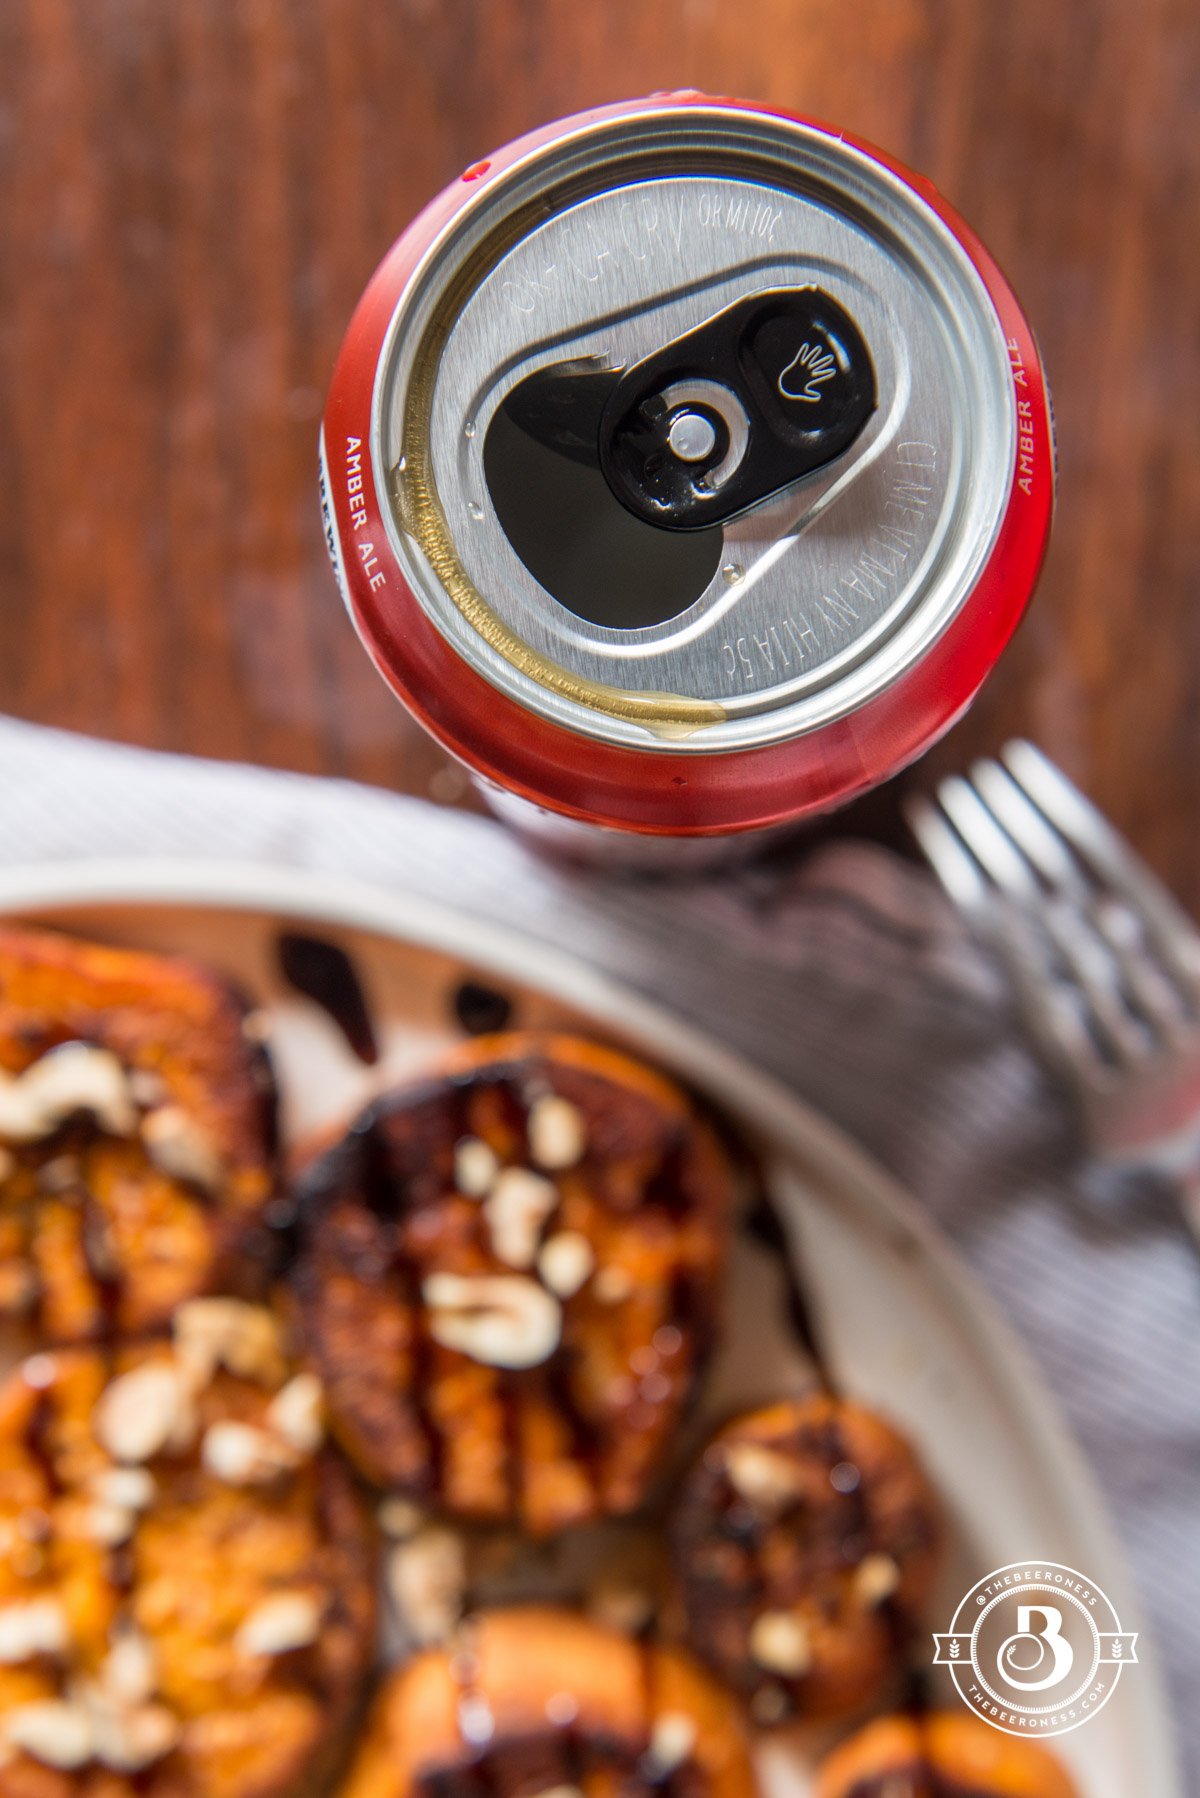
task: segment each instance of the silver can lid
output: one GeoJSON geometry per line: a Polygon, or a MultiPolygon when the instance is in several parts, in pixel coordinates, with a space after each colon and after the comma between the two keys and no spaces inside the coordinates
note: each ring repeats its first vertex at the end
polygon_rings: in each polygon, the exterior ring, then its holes
{"type": "Polygon", "coordinates": [[[429,247],[393,314],[375,387],[373,452],[391,497],[391,545],[425,612],[466,661],[512,699],[552,723],[606,742],[708,753],[780,742],[853,713],[920,659],[955,616],[989,558],[1013,484],[1016,424],[1006,337],[980,274],[949,225],[888,167],[814,127],[716,104],[608,119],[563,134],[488,187],[429,247]],[[775,462],[766,459],[763,421],[779,412],[775,462]],[[821,437],[812,419],[848,416],[853,427],[821,437]]]}

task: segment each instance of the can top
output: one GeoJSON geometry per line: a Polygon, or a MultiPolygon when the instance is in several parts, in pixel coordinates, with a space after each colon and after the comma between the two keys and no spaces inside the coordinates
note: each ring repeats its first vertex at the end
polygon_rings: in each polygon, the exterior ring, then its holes
{"type": "Polygon", "coordinates": [[[992,556],[1017,474],[1018,423],[1007,334],[979,268],[944,215],[885,163],[816,126],[719,102],[692,102],[585,117],[517,159],[455,211],[412,270],[391,316],[374,386],[371,451],[391,549],[424,613],[467,663],[507,697],[549,723],[610,744],[695,755],[781,743],[855,713],[918,664],[957,616],[992,556]]]}

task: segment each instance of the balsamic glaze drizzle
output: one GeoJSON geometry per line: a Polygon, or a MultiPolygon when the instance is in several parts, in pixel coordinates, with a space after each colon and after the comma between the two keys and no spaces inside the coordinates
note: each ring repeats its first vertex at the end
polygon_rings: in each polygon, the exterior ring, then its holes
{"type": "Polygon", "coordinates": [[[478,981],[466,979],[456,988],[451,1001],[453,1014],[460,1027],[469,1035],[486,1035],[505,1030],[512,1019],[513,1003],[510,997],[499,991],[478,981]]]}
{"type": "Polygon", "coordinates": [[[41,1473],[51,1500],[60,1496],[63,1490],[50,1436],[55,1410],[52,1387],[38,1388],[29,1416],[24,1435],[24,1447],[41,1473]]]}
{"type": "Polygon", "coordinates": [[[123,1286],[122,1275],[108,1240],[108,1222],[92,1193],[85,1176],[81,1176],[72,1195],[79,1208],[81,1246],[89,1277],[95,1290],[98,1314],[97,1336],[105,1353],[110,1374],[115,1340],[118,1334],[123,1286]]]}
{"type": "Polygon", "coordinates": [[[343,948],[331,941],[296,932],[281,932],[277,940],[277,953],[280,970],[292,988],[321,1007],[338,1027],[353,1053],[366,1065],[375,1065],[379,1058],[378,1042],[362,984],[352,959],[343,948]]]}

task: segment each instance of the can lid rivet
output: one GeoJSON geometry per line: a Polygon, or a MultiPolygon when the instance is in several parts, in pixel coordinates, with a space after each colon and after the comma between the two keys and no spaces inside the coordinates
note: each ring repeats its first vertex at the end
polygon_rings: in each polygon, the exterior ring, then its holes
{"type": "Polygon", "coordinates": [[[691,462],[704,461],[712,452],[716,443],[716,430],[710,419],[698,412],[684,410],[677,413],[670,425],[668,432],[668,443],[675,456],[684,461],[691,462]]]}

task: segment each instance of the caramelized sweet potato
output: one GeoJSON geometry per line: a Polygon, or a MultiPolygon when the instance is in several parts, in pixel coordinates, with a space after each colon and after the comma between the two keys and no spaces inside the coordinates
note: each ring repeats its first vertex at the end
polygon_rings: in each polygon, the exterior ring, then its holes
{"type": "Polygon", "coordinates": [[[262,1259],[246,1253],[274,1189],[273,1087],[263,1047],[246,1033],[246,1007],[219,976],[186,961],[109,948],[42,931],[0,925],[0,1318],[18,1326],[31,1343],[137,1334],[163,1325],[178,1302],[220,1285],[261,1283],[262,1259]]]}
{"type": "Polygon", "coordinates": [[[710,1127],[679,1088],[626,1056],[573,1037],[523,1034],[479,1039],[434,1079],[385,1095],[309,1165],[298,1184],[303,1241],[296,1286],[312,1359],[325,1384],[334,1433],[371,1480],[461,1518],[516,1522],[535,1535],[637,1507],[691,1398],[715,1329],[731,1199],[731,1170],[710,1127]]]}
{"type": "Polygon", "coordinates": [[[713,1439],[685,1482],[672,1524],[673,1557],[689,1643],[750,1705],[757,1722],[845,1715],[878,1697],[904,1657],[939,1564],[942,1528],[936,1499],[910,1445],[887,1422],[862,1406],[819,1395],[780,1403],[733,1420],[713,1439]]]}
{"type": "Polygon", "coordinates": [[[182,1309],[175,1342],[127,1345],[108,1353],[78,1346],[32,1357],[0,1388],[0,1798],[294,1798],[342,1746],[374,1643],[373,1534],[347,1470],[321,1442],[320,1391],[312,1374],[293,1375],[269,1312],[221,1299],[201,1299],[182,1309]]]}
{"type": "Polygon", "coordinates": [[[391,1677],[380,1692],[341,1798],[465,1798],[485,1787],[498,1798],[571,1789],[592,1798],[648,1798],[670,1779],[672,1788],[695,1798],[755,1798],[755,1781],[737,1707],[726,1693],[686,1656],[675,1650],[640,1644],[562,1609],[531,1607],[484,1613],[470,1625],[455,1650],[427,1652],[391,1677]]]}
{"type": "Polygon", "coordinates": [[[885,1798],[894,1791],[920,1798],[1078,1798],[1076,1786],[1050,1751],[1039,1743],[1008,1736],[965,1712],[918,1717],[901,1715],[878,1718],[837,1748],[821,1765],[814,1798],[885,1798]]]}

